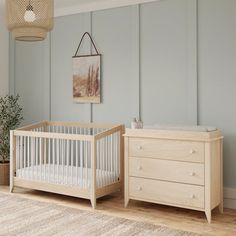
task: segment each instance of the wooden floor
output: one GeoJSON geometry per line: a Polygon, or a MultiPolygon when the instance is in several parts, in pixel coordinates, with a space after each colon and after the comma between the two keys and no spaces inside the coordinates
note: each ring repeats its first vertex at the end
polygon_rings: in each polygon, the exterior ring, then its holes
{"type": "MultiPolygon", "coordinates": [[[[203,235],[229,235],[236,236],[236,210],[225,209],[224,214],[220,214],[217,210],[213,211],[213,217],[212,224],[208,224],[206,220],[205,215],[203,212],[194,211],[172,207],[155,204],[136,201],[130,201],[128,208],[123,208],[123,197],[118,193],[113,195],[104,197],[98,200],[97,208],[96,211],[105,214],[125,218],[133,220],[146,222],[158,225],[166,226],[172,228],[184,230],[199,233],[203,235]]],[[[15,189],[13,194],[18,196],[41,201],[55,203],[61,205],[79,209],[93,211],[90,204],[90,201],[71,197],[48,193],[37,191],[26,190],[19,188],[15,189]]],[[[0,186],[0,193],[9,194],[9,188],[0,186]]]]}

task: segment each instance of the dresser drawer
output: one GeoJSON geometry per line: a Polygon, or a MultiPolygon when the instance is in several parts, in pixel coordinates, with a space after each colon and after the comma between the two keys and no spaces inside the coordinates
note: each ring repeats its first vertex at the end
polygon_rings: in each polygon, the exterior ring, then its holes
{"type": "Polygon", "coordinates": [[[145,138],[129,138],[129,156],[140,157],[147,157],[163,159],[175,160],[191,162],[195,162],[204,163],[204,144],[200,142],[183,141],[167,140],[153,139],[145,138]]]}
{"type": "Polygon", "coordinates": [[[148,158],[144,158],[130,157],[129,160],[129,176],[149,178],[154,179],[170,181],[177,182],[192,184],[200,185],[204,185],[204,164],[198,163],[182,162],[165,160],[148,158]]]}
{"type": "Polygon", "coordinates": [[[202,209],[204,208],[204,187],[200,186],[191,185],[176,183],[148,179],[132,177],[129,177],[129,197],[137,200],[150,201],[176,205],[181,206],[195,207],[202,209]]]}

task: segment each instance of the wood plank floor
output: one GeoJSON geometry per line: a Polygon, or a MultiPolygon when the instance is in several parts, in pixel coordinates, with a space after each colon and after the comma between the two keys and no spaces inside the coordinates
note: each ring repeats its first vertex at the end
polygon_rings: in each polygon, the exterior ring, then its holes
{"type": "MultiPolygon", "coordinates": [[[[229,235],[236,236],[236,210],[225,209],[224,214],[220,214],[217,209],[213,213],[213,217],[212,224],[208,224],[205,217],[205,213],[201,212],[172,207],[149,203],[136,201],[130,201],[128,208],[123,208],[123,199],[120,193],[118,193],[113,195],[104,197],[98,200],[97,208],[96,211],[105,214],[125,218],[133,220],[146,222],[158,225],[166,226],[172,228],[184,230],[199,233],[203,235],[229,235]]],[[[93,211],[90,204],[90,201],[77,198],[42,192],[16,188],[14,191],[14,195],[36,200],[55,203],[61,205],[79,209],[93,211]]],[[[7,187],[0,186],[0,193],[9,194],[9,188],[7,187]]]]}

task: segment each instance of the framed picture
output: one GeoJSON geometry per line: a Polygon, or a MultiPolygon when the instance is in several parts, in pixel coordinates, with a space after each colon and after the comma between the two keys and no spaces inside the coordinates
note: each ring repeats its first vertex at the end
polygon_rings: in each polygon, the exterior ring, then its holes
{"type": "Polygon", "coordinates": [[[100,79],[101,71],[101,55],[90,55],[88,56],[78,56],[73,58],[73,101],[76,103],[100,103],[101,101],[101,83],[100,79]]]}

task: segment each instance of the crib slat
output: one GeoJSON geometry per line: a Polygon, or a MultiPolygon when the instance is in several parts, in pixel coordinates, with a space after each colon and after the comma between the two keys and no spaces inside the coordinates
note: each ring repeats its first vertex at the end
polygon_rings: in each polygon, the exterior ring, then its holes
{"type": "Polygon", "coordinates": [[[16,170],[20,169],[19,168],[19,137],[16,137],[16,170]]]}
{"type": "Polygon", "coordinates": [[[66,166],[67,164],[66,171],[66,184],[68,184],[68,177],[69,163],[69,140],[67,140],[67,145],[66,150],[67,148],[66,159],[66,166]]]}
{"type": "Polygon", "coordinates": [[[55,139],[52,139],[52,160],[53,158],[52,162],[53,161],[52,165],[53,171],[53,176],[52,181],[56,182],[55,181],[55,139]]]}
{"type": "Polygon", "coordinates": [[[86,189],[88,186],[88,152],[87,147],[88,149],[87,144],[87,142],[85,142],[85,148],[84,146],[85,150],[85,161],[86,175],[85,179],[86,177],[86,189]]]}
{"type": "MultiPolygon", "coordinates": [[[[48,181],[50,184],[51,180],[51,139],[48,139],[48,181]]],[[[50,132],[50,128],[49,126],[49,130],[50,132]]]]}
{"type": "Polygon", "coordinates": [[[31,138],[31,169],[32,167],[31,175],[31,179],[34,180],[34,138],[31,138]]]}
{"type": "Polygon", "coordinates": [[[81,180],[81,184],[82,188],[84,188],[84,184],[83,171],[83,141],[79,141],[80,143],[80,162],[81,172],[80,170],[81,175],[80,180],[81,180]]]}
{"type": "Polygon", "coordinates": [[[28,135],[27,140],[27,168],[28,166],[27,173],[27,178],[30,179],[30,172],[29,174],[30,168],[29,170],[30,164],[29,166],[30,160],[29,161],[30,151],[30,138],[28,135]]]}
{"type": "MultiPolygon", "coordinates": [[[[76,183],[75,183],[78,187],[78,141],[74,141],[77,143],[75,143],[76,147],[76,155],[75,153],[76,157],[76,183]]],[[[77,132],[77,127],[76,130],[77,132]]]]}
{"type": "Polygon", "coordinates": [[[57,164],[57,184],[59,184],[59,139],[57,139],[56,142],[56,150],[57,164]]]}
{"type": "Polygon", "coordinates": [[[115,182],[114,181],[113,171],[114,165],[114,158],[113,153],[114,149],[113,145],[114,147],[113,138],[113,133],[110,138],[111,140],[111,154],[110,158],[111,162],[111,183],[115,182]]]}
{"type": "Polygon", "coordinates": [[[64,165],[65,159],[65,140],[62,140],[62,156],[61,154],[62,158],[61,156],[62,160],[62,182],[64,185],[64,169],[65,163],[64,165]]]}
{"type": "Polygon", "coordinates": [[[20,143],[21,147],[20,156],[20,169],[22,169],[23,165],[23,137],[20,137],[20,143]]]}
{"type": "MultiPolygon", "coordinates": [[[[73,185],[73,168],[74,154],[73,156],[74,152],[74,142],[72,139],[71,144],[71,155],[70,159],[71,169],[71,185],[73,185]]],[[[73,128],[72,131],[73,133],[73,128]]]]}

